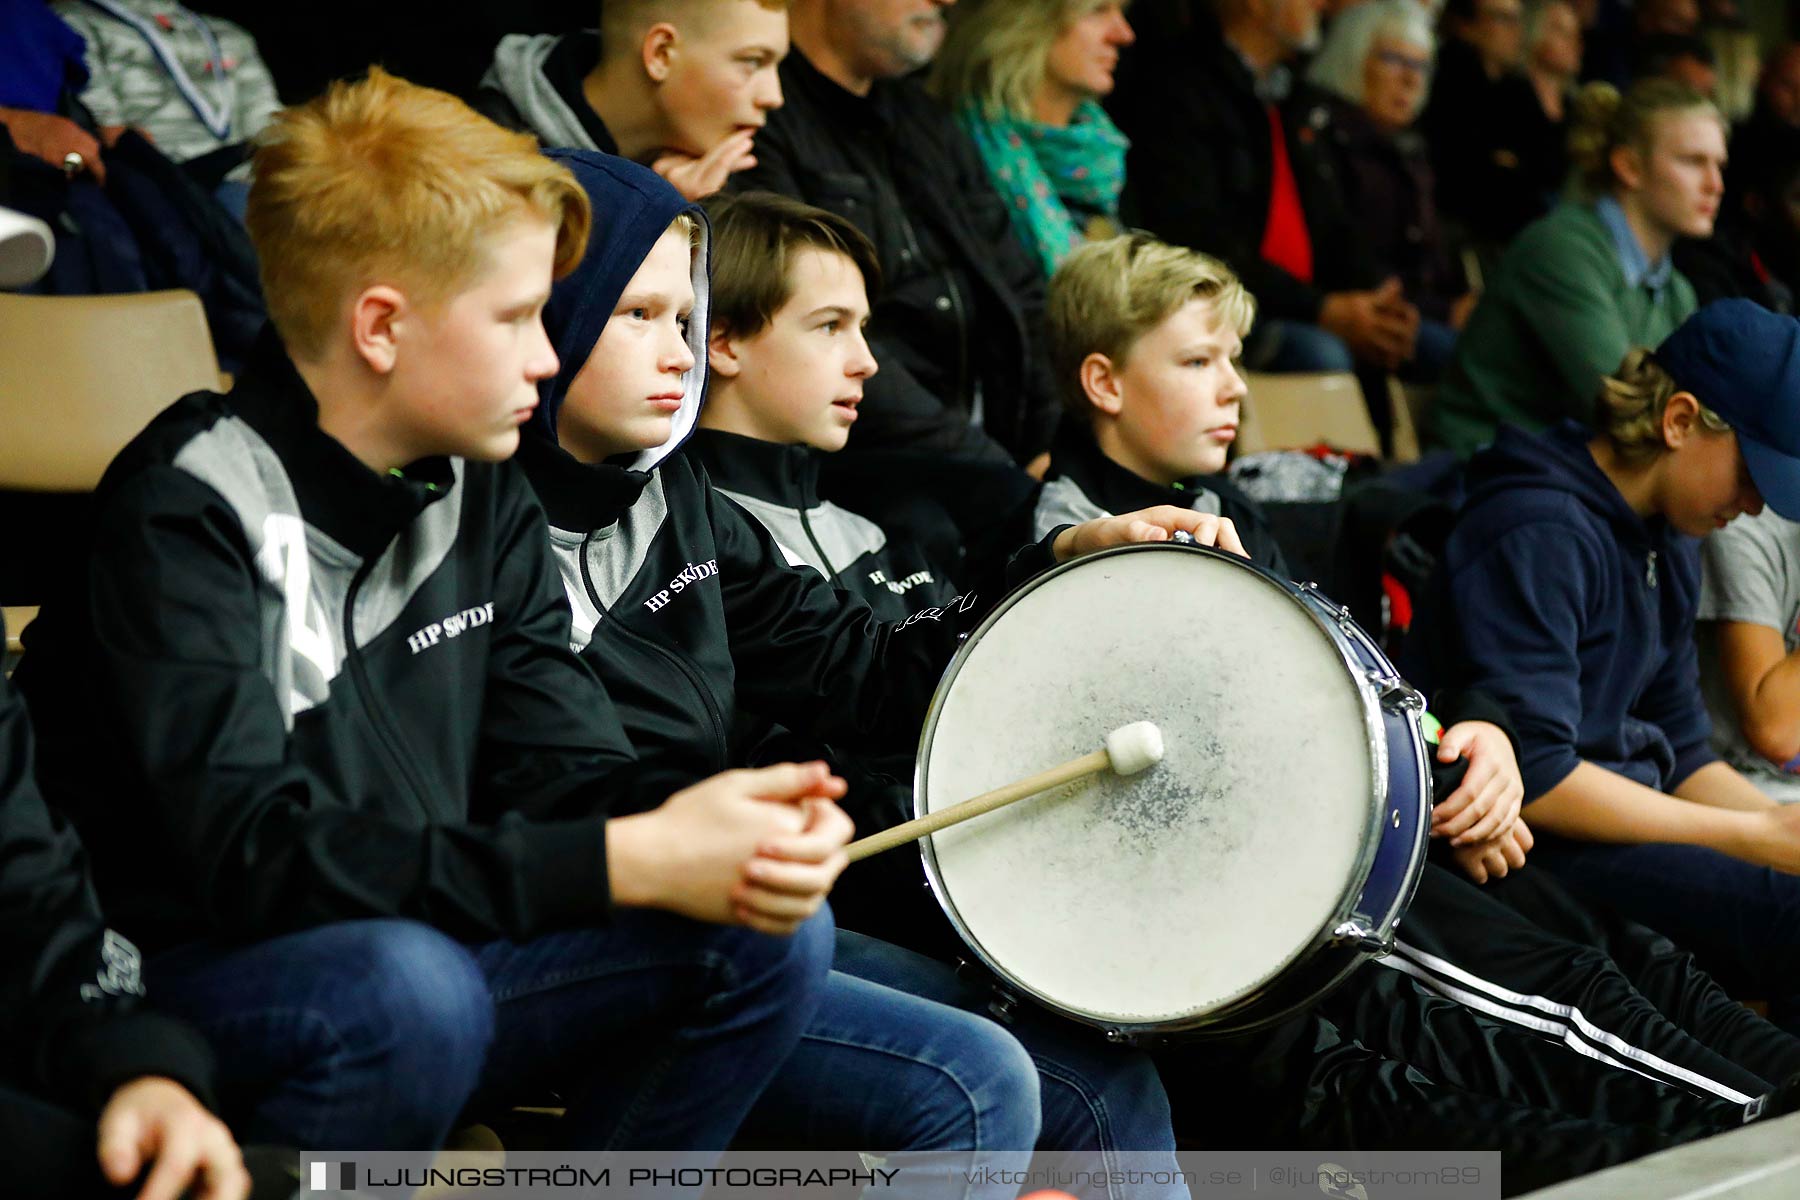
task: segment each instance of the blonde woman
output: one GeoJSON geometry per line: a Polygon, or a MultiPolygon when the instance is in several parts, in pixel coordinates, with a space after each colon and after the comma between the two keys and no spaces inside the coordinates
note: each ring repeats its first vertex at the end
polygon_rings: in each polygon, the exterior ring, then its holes
{"type": "Polygon", "coordinates": [[[1050,275],[1065,256],[1091,236],[1115,233],[1128,143],[1098,103],[1111,91],[1119,54],[1135,40],[1122,0],[967,0],[959,5],[932,78],[932,90],[949,105],[973,138],[995,187],[1006,202],[1017,235],[1050,275]]]}
{"type": "Polygon", "coordinates": [[[1670,259],[1675,239],[1710,237],[1723,194],[1726,133],[1723,119],[1712,103],[1678,82],[1646,79],[1622,95],[1604,83],[1589,84],[1577,100],[1569,147],[1576,172],[1575,195],[1521,233],[1489,276],[1482,300],[1463,331],[1431,414],[1434,440],[1465,456],[1491,440],[1504,423],[1538,430],[1564,417],[1591,419],[1599,380],[1635,345],[1655,345],[1696,309],[1695,290],[1670,259]]]}

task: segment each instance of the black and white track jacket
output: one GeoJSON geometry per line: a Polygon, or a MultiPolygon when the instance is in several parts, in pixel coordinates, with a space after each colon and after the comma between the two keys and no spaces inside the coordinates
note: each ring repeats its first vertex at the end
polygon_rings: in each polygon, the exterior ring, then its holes
{"type": "Polygon", "coordinates": [[[805,445],[784,445],[711,429],[698,429],[685,449],[705,470],[713,486],[732,499],[767,529],[790,564],[811,566],[834,585],[860,598],[883,620],[901,620],[920,608],[949,601],[958,592],[953,582],[915,543],[903,538],[891,539],[879,524],[819,497],[820,452],[805,445]]]}
{"type": "Polygon", "coordinates": [[[922,606],[900,621],[882,622],[862,600],[834,587],[809,566],[793,566],[763,526],[715,488],[688,454],[675,453],[646,472],[610,463],[583,465],[546,439],[528,435],[519,455],[549,517],[551,538],[573,614],[573,645],[601,677],[643,762],[670,788],[742,763],[740,713],[856,752],[911,752],[937,681],[964,634],[973,629],[1012,584],[1051,564],[1046,545],[1031,546],[988,581],[944,603],[922,606]]]}
{"type": "Polygon", "coordinates": [[[318,427],[316,402],[272,336],[229,395],[192,394],[164,412],[119,455],[100,485],[85,578],[70,581],[30,630],[18,678],[39,729],[45,793],[73,815],[92,853],[106,909],[151,948],[210,935],[253,939],[340,919],[393,916],[419,919],[465,940],[529,937],[544,929],[603,921],[609,909],[603,819],[633,758],[603,688],[569,650],[569,611],[543,533],[543,516],[517,467],[433,458],[393,476],[376,475],[318,427]]]}

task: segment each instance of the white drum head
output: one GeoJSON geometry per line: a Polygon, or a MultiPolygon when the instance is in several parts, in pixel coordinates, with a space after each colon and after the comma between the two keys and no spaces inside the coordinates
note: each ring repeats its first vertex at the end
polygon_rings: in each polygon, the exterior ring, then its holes
{"type": "Polygon", "coordinates": [[[991,967],[1038,999],[1099,1025],[1188,1024],[1261,988],[1345,915],[1372,850],[1372,709],[1333,638],[1292,595],[1252,569],[1188,550],[1148,549],[1098,555],[1048,576],[1010,600],[957,657],[933,707],[920,757],[921,811],[937,810],[1099,748],[1108,731],[1136,720],[1154,721],[1165,737],[1163,762],[1130,779],[1107,774],[1027,800],[932,836],[927,865],[953,919],[991,967]]]}

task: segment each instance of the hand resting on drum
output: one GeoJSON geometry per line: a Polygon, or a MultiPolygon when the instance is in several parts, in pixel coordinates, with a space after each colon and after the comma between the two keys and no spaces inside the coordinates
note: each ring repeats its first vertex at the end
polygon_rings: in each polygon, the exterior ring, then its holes
{"type": "Polygon", "coordinates": [[[1437,758],[1446,764],[1467,757],[1468,764],[1459,787],[1433,805],[1431,837],[1449,839],[1452,847],[1470,846],[1491,840],[1506,831],[1518,817],[1523,801],[1523,783],[1511,741],[1503,730],[1490,722],[1471,720],[1452,725],[1441,734],[1437,758]]]}
{"type": "Polygon", "coordinates": [[[842,850],[853,832],[852,822],[834,802],[847,788],[822,762],[723,772],[675,794],[655,810],[610,820],[607,827],[607,869],[616,904],[660,908],[705,921],[741,924],[765,933],[788,934],[816,912],[847,861],[842,850]]]}
{"type": "Polygon", "coordinates": [[[1167,541],[1177,532],[1186,532],[1201,546],[1210,546],[1248,557],[1232,521],[1224,517],[1169,505],[1163,505],[1114,516],[1094,519],[1064,530],[1053,542],[1053,551],[1058,562],[1065,562],[1082,555],[1134,543],[1167,541]]]}

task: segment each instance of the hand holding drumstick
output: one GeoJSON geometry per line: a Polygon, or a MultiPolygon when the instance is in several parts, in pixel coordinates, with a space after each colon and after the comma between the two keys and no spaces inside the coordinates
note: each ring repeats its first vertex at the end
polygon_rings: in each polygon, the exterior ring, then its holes
{"type": "Polygon", "coordinates": [[[1151,722],[1141,721],[1116,729],[1106,736],[1104,747],[1036,774],[853,842],[848,848],[849,861],[856,862],[1048,790],[1110,769],[1122,776],[1136,774],[1160,761],[1165,751],[1161,731],[1151,722]]]}

